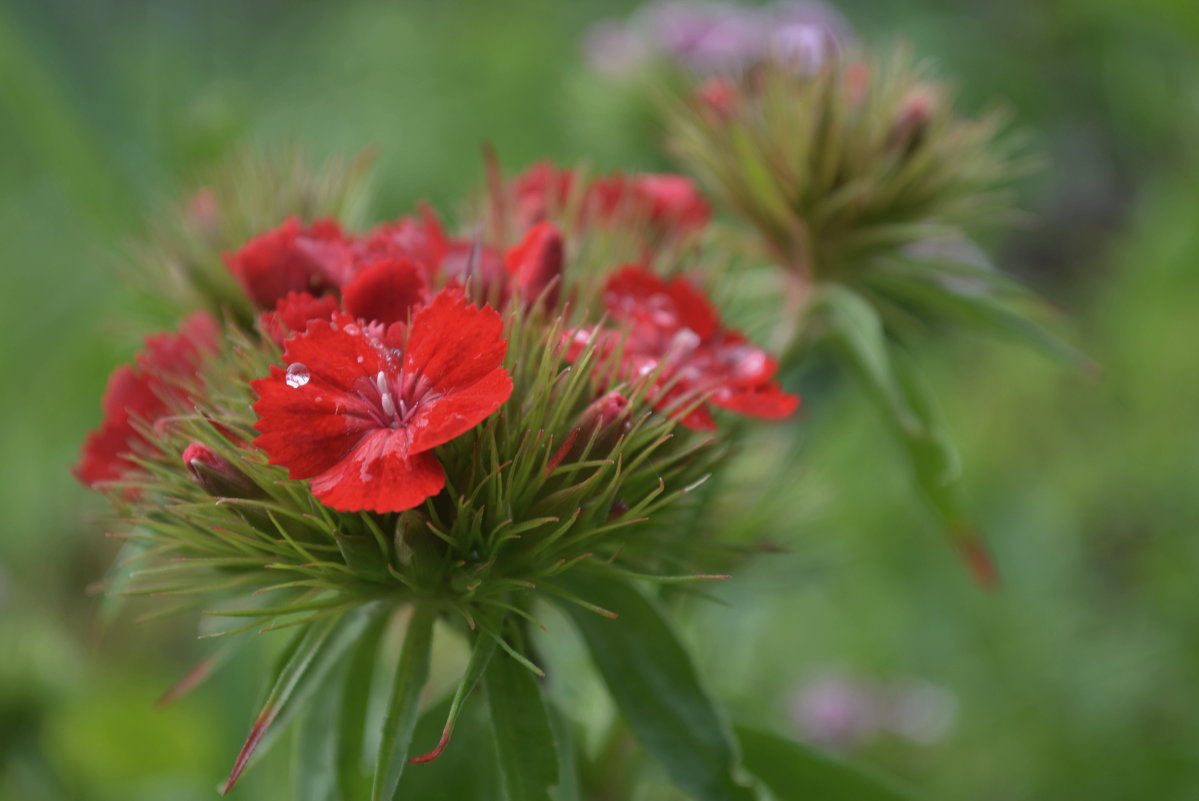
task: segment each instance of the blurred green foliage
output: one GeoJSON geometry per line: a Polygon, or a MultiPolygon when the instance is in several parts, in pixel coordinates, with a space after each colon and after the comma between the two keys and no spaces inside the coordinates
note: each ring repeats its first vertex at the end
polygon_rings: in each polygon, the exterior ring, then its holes
{"type": "MultiPolygon", "coordinates": [[[[967,109],[999,97],[1050,161],[1025,187],[1028,225],[1000,244],[1002,263],[1048,293],[1078,321],[1077,340],[1105,369],[1098,380],[1071,374],[1022,352],[965,341],[931,345],[925,359],[962,447],[970,496],[1005,577],[999,594],[981,594],[939,542],[867,408],[850,397],[813,389],[800,454],[777,498],[750,473],[730,479],[746,503],[769,511],[772,537],[792,552],[761,559],[718,592],[733,606],[701,605],[690,631],[707,679],[740,718],[788,730],[794,686],[822,670],[881,681],[918,676],[955,694],[957,722],[942,740],[922,746],[884,735],[858,747],[858,756],[910,781],[934,799],[1199,798],[1199,615],[1191,589],[1199,555],[1199,377],[1193,348],[1199,329],[1199,171],[1192,143],[1199,118],[1199,6],[1189,0],[1021,0],[1005,3],[908,0],[883,5],[856,0],[841,6],[867,41],[909,40],[958,82],[967,109]]],[[[137,608],[103,631],[86,587],[101,577],[116,553],[95,524],[101,507],[67,473],[86,430],[95,424],[106,375],[163,316],[118,278],[130,243],[205,169],[247,148],[271,153],[299,145],[319,158],[377,148],[379,214],[395,216],[423,197],[445,207],[481,179],[480,142],[490,141],[513,168],[543,157],[630,169],[665,168],[644,87],[612,83],[588,73],[578,47],[588,24],[632,10],[632,2],[299,3],[180,0],[8,0],[0,10],[0,242],[5,271],[0,372],[9,381],[0,422],[0,503],[7,513],[0,535],[0,799],[210,799],[247,726],[266,654],[244,653],[195,697],[161,713],[153,699],[204,654],[187,620],[134,625],[137,608]]],[[[247,798],[285,798],[286,759],[273,755],[238,790],[247,798]]],[[[762,442],[763,465],[791,459],[768,446],[762,442]]]]}

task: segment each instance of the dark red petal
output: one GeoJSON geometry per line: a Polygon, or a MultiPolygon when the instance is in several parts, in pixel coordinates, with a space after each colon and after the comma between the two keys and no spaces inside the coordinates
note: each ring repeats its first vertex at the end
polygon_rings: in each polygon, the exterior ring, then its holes
{"type": "Polygon", "coordinates": [[[411,309],[423,303],[426,296],[427,286],[423,270],[412,262],[405,259],[384,259],[364,268],[343,290],[343,299],[347,311],[354,316],[387,324],[407,321],[411,309]]]}
{"type": "MultiPolygon", "coordinates": [[[[501,337],[502,321],[499,314],[489,306],[479,308],[468,303],[462,293],[453,289],[445,289],[414,316],[404,357],[404,399],[409,402],[418,401],[429,393],[448,395],[471,387],[485,378],[501,365],[507,348],[506,340],[501,337]]],[[[506,390],[497,401],[497,406],[507,398],[506,390]]],[[[498,384],[493,387],[498,396],[501,388],[498,384]]]]}
{"type": "Polygon", "coordinates": [[[264,312],[259,319],[259,325],[263,333],[282,347],[287,337],[292,333],[303,332],[311,320],[329,320],[338,309],[338,301],[333,295],[325,295],[318,298],[306,292],[291,292],[277,303],[274,311],[264,312]]]}
{"type": "Polygon", "coordinates": [[[114,422],[106,422],[97,429],[88,434],[81,450],[80,460],[73,468],[72,472],[82,484],[91,487],[120,478],[125,471],[137,465],[125,458],[130,450],[131,442],[135,441],[137,436],[131,425],[114,422]]]}
{"type": "Polygon", "coordinates": [[[192,314],[181,323],[178,332],[159,333],[146,337],[143,349],[137,356],[137,364],[143,371],[164,376],[182,377],[194,373],[203,353],[217,351],[219,330],[216,320],[207,312],[199,311],[192,314]]]}
{"type": "Polygon", "coordinates": [[[444,488],[445,476],[442,466],[430,452],[420,453],[405,457],[407,435],[403,429],[379,429],[368,435],[349,456],[326,472],[314,478],[311,483],[313,494],[326,505],[342,511],[372,510],[378,512],[398,512],[415,507],[444,488]]]}
{"type": "Polygon", "coordinates": [[[327,220],[318,221],[306,230],[294,215],[277,228],[254,237],[234,254],[226,254],[226,263],[242,285],[250,299],[261,309],[272,309],[278,300],[292,291],[325,290],[333,288],[352,266],[352,251],[349,243],[342,238],[340,229],[334,222],[327,220]]]}
{"type": "Polygon", "coordinates": [[[406,426],[411,435],[411,449],[414,453],[431,449],[456,437],[472,428],[498,409],[510,397],[513,387],[512,379],[502,367],[497,367],[473,385],[423,403],[419,406],[406,426]]]}
{"type": "Polygon", "coordinates": [[[429,206],[422,204],[420,208],[420,219],[406,217],[378,226],[369,233],[361,247],[359,254],[365,264],[378,259],[407,259],[421,267],[427,276],[432,277],[439,271],[448,247],[445,233],[437,216],[429,206]]]}

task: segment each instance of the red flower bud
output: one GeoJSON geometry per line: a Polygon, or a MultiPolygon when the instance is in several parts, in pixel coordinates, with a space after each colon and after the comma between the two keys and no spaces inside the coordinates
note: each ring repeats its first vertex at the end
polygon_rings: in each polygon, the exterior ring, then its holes
{"type": "Polygon", "coordinates": [[[590,404],[581,414],[576,426],[549,460],[546,469],[547,476],[565,461],[578,461],[591,445],[589,455],[599,457],[605,456],[611,452],[619,439],[629,429],[628,399],[618,392],[609,392],[590,404]]]}
{"type": "Polygon", "coordinates": [[[561,232],[550,222],[541,222],[528,230],[521,242],[506,251],[504,259],[505,269],[517,288],[526,300],[532,301],[542,298],[547,306],[556,305],[559,292],[559,280],[563,272],[564,248],[561,232]]]}
{"type": "Polygon", "coordinates": [[[182,460],[195,482],[214,497],[243,498],[261,497],[262,493],[257,486],[232,464],[203,444],[193,442],[183,451],[182,460]]]}
{"type": "Polygon", "coordinates": [[[738,105],[738,96],[735,88],[731,82],[723,78],[715,77],[709,79],[696,90],[694,97],[701,109],[710,114],[717,120],[725,123],[734,116],[738,105]]]}

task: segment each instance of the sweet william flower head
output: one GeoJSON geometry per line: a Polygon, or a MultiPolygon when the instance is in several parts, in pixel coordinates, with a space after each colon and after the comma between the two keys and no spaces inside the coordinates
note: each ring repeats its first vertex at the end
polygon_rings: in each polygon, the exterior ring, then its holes
{"type": "Polygon", "coordinates": [[[496,411],[512,393],[512,379],[501,365],[506,349],[500,316],[492,308],[472,306],[458,289],[445,289],[413,316],[410,328],[402,324],[362,326],[347,316],[331,322],[317,321],[287,342],[284,358],[289,368],[272,367],[270,376],[251,383],[259,398],[253,407],[259,415],[257,444],[269,455],[271,463],[286,466],[292,479],[310,479],[314,496],[333,509],[391,512],[413,508],[442,489],[446,476],[432,449],[462,434],[496,411]]]}

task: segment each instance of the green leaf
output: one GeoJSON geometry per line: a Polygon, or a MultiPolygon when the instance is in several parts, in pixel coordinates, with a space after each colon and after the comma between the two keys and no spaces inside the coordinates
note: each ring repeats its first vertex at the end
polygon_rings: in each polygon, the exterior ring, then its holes
{"type": "Polygon", "coordinates": [[[618,615],[616,619],[605,618],[565,601],[562,605],[575,622],[618,708],[644,746],[662,763],[674,783],[700,801],[749,801],[755,795],[733,779],[734,748],[723,721],[701,685],[690,657],[656,606],[626,583],[609,578],[574,573],[570,586],[573,593],[618,615]]]}
{"type": "Polygon", "coordinates": [[[970,570],[983,586],[992,586],[998,580],[984,544],[970,521],[961,484],[961,464],[956,447],[941,416],[934,398],[898,344],[888,340],[881,320],[875,308],[857,292],[841,285],[825,284],[817,288],[809,307],[807,339],[819,337],[833,344],[863,385],[867,393],[902,446],[917,490],[930,506],[941,524],[965,559],[970,570]]]}
{"type": "Polygon", "coordinates": [[[347,673],[346,667],[343,662],[329,686],[315,696],[306,713],[299,722],[294,750],[292,755],[293,797],[298,801],[340,801],[337,784],[336,751],[340,696],[334,689],[344,681],[347,673]]]}
{"type": "Polygon", "coordinates": [[[508,801],[551,801],[548,789],[558,783],[558,758],[552,733],[537,680],[531,672],[516,660],[503,656],[491,661],[483,676],[491,717],[494,746],[508,801]]]}
{"type": "Polygon", "coordinates": [[[221,793],[229,793],[255,752],[265,752],[291,717],[302,708],[316,691],[324,687],[327,677],[358,638],[373,616],[380,611],[377,604],[368,604],[341,615],[321,618],[305,626],[293,639],[281,655],[272,674],[271,688],[255,722],[235,761],[234,767],[221,793]]]}
{"type": "Polygon", "coordinates": [[[910,801],[911,797],[887,780],[879,778],[810,747],[771,734],[742,727],[735,727],[741,748],[744,767],[764,784],[779,801],[910,801]]]}
{"type": "Polygon", "coordinates": [[[555,801],[582,801],[576,752],[569,722],[552,702],[545,706],[547,716],[554,739],[558,760],[558,784],[550,794],[555,801]]]}
{"type": "Polygon", "coordinates": [[[1051,359],[1089,371],[1098,369],[1091,359],[1048,328],[1041,320],[1049,316],[1049,308],[1036,295],[990,269],[958,265],[953,271],[938,263],[923,272],[909,265],[909,272],[899,268],[874,271],[866,278],[870,286],[880,292],[937,313],[965,325],[1021,343],[1051,359]]]}
{"type": "Polygon", "coordinates": [[[837,284],[820,284],[814,292],[808,311],[809,326],[815,326],[815,330],[809,330],[809,335],[822,336],[831,342],[864,384],[877,405],[889,415],[891,423],[900,430],[916,431],[922,426],[910,406],[891,364],[889,346],[882,323],[874,307],[853,289],[837,284]]]}
{"type": "Polygon", "coordinates": [[[396,797],[397,789],[407,761],[418,716],[420,697],[428,678],[433,626],[437,613],[435,605],[431,603],[415,603],[405,636],[404,644],[396,670],[374,777],[372,796],[373,801],[390,801],[396,797]]]}
{"type": "Polygon", "coordinates": [[[363,798],[369,794],[370,777],[366,769],[368,760],[365,751],[365,732],[370,716],[372,693],[379,660],[379,653],[389,616],[379,615],[365,632],[348,660],[346,673],[339,699],[340,706],[337,719],[333,723],[337,731],[335,762],[338,788],[344,801],[363,798]]]}

